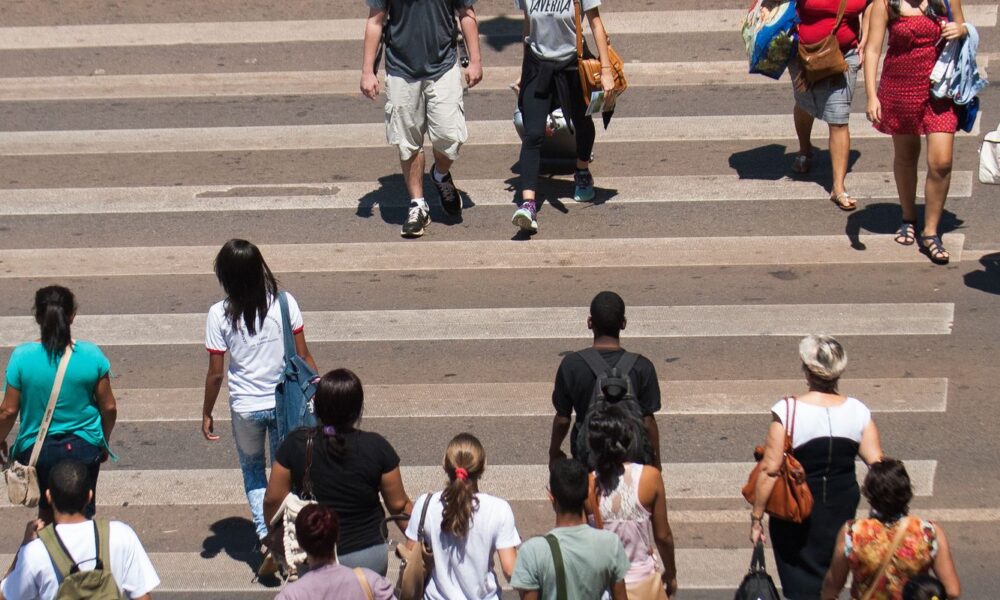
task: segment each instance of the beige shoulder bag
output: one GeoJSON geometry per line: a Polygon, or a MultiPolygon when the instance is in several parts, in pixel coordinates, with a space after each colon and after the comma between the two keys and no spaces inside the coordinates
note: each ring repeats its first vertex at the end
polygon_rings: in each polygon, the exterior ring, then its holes
{"type": "Polygon", "coordinates": [[[11,465],[3,472],[7,487],[10,504],[31,507],[37,506],[40,498],[41,490],[39,489],[37,473],[35,466],[37,462],[52,419],[68,365],[73,352],[72,341],[66,348],[58,365],[50,397],[32,449],[28,465],[24,465],[11,458],[11,465]]]}

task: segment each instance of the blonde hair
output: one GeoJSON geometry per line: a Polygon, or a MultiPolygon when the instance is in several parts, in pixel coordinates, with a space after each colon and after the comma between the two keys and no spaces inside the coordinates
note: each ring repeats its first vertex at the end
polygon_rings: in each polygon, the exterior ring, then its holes
{"type": "Polygon", "coordinates": [[[453,438],[446,449],[443,466],[449,480],[441,498],[443,504],[442,523],[442,530],[460,539],[466,536],[479,503],[474,491],[474,485],[482,475],[485,469],[485,451],[479,439],[468,433],[462,433],[453,438]],[[464,470],[460,478],[457,473],[459,469],[464,470]]]}
{"type": "Polygon", "coordinates": [[[847,364],[847,357],[846,352],[840,343],[835,338],[825,335],[809,335],[802,339],[799,345],[799,352],[803,365],[811,376],[824,382],[835,383],[840,377],[846,368],[847,364]]]}

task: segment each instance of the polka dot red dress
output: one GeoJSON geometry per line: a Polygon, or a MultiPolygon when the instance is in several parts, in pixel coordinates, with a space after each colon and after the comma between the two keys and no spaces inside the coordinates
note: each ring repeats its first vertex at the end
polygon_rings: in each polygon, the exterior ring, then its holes
{"type": "Polygon", "coordinates": [[[897,17],[889,22],[888,48],[877,93],[882,108],[882,120],[873,127],[886,134],[900,134],[921,135],[938,132],[954,133],[958,126],[958,118],[954,104],[950,99],[931,97],[929,76],[938,58],[941,27],[938,21],[923,15],[897,17]]]}

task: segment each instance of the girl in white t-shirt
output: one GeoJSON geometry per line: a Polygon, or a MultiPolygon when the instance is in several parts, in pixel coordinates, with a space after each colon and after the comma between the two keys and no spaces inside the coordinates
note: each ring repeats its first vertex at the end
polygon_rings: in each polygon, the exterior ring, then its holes
{"type": "MultiPolygon", "coordinates": [[[[209,309],[206,328],[206,348],[209,354],[209,364],[206,378],[202,425],[202,433],[208,441],[217,441],[212,413],[225,373],[224,357],[229,353],[228,386],[233,434],[237,449],[246,493],[258,537],[263,539],[268,529],[263,516],[263,498],[267,486],[264,438],[268,438],[272,462],[278,445],[275,409],[275,388],[284,369],[283,333],[277,282],[257,247],[246,240],[232,239],[223,246],[215,260],[215,273],[227,296],[209,309]]],[[[302,315],[295,299],[286,292],[292,329],[297,353],[315,369],[315,363],[308,350],[303,330],[302,315]]]]}
{"type": "Polygon", "coordinates": [[[408,549],[419,540],[420,517],[426,503],[430,502],[424,524],[424,538],[433,548],[434,568],[423,598],[431,600],[466,600],[501,599],[501,589],[494,571],[493,553],[498,553],[503,574],[509,581],[516,562],[516,548],[522,543],[516,528],[512,510],[507,501],[478,491],[478,482],[485,469],[485,451],[480,441],[471,434],[463,433],[452,439],[447,448],[443,466],[449,481],[443,492],[422,495],[415,503],[406,533],[408,549]]]}

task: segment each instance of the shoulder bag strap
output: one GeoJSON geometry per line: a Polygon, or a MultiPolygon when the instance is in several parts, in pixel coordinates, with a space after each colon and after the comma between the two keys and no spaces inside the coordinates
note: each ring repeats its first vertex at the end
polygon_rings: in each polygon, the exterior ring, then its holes
{"type": "Polygon", "coordinates": [[[596,377],[600,377],[606,374],[610,366],[607,363],[596,349],[592,348],[588,348],[577,352],[585,361],[596,377]]]}
{"type": "Polygon", "coordinates": [[[98,553],[99,563],[98,568],[110,571],[111,567],[110,556],[110,521],[103,519],[98,520],[94,519],[95,529],[95,537],[98,553]]]}
{"type": "Polygon", "coordinates": [[[581,15],[582,9],[581,4],[581,0],[573,0],[574,4],[575,16],[576,44],[577,56],[578,61],[583,59],[583,48],[584,46],[583,42],[582,19],[581,15]]]}
{"type": "Polygon", "coordinates": [[[290,360],[297,355],[294,338],[292,330],[289,308],[285,291],[279,291],[277,295],[280,307],[283,335],[284,352],[286,362],[290,360]]]}
{"type": "Polygon", "coordinates": [[[41,539],[53,563],[61,578],[64,579],[69,576],[75,564],[72,558],[55,531],[55,524],[50,524],[39,531],[39,539],[41,539]]]}
{"type": "Polygon", "coordinates": [[[361,568],[354,568],[353,571],[367,599],[368,600],[374,600],[373,593],[365,575],[361,568]]]}
{"type": "Polygon", "coordinates": [[[42,447],[44,441],[51,422],[64,379],[67,368],[73,352],[73,342],[71,341],[67,346],[58,365],[53,385],[47,407],[39,427],[38,433],[31,453],[28,466],[33,468],[38,460],[42,447]]]}
{"type": "Polygon", "coordinates": [[[906,517],[897,523],[897,529],[891,545],[878,570],[875,575],[870,581],[868,587],[861,600],[870,600],[879,584],[883,578],[887,569],[904,538],[910,521],[910,517],[906,517]]]}
{"type": "Polygon", "coordinates": [[[311,470],[314,454],[315,437],[316,429],[311,429],[306,441],[306,458],[302,481],[302,499],[307,500],[315,500],[313,489],[313,483],[311,477],[311,470]]]}
{"type": "Polygon", "coordinates": [[[795,422],[797,407],[797,399],[795,396],[785,397],[786,407],[786,411],[785,430],[786,434],[785,441],[785,452],[789,453],[794,450],[793,441],[795,422]]]}
{"type": "Polygon", "coordinates": [[[564,562],[559,543],[555,535],[549,534],[545,536],[552,554],[556,576],[556,580],[557,600],[568,600],[567,582],[564,562]]]}
{"type": "Polygon", "coordinates": [[[847,0],[841,0],[839,7],[837,16],[831,35],[835,36],[839,28],[843,18],[846,8],[847,0]]]}
{"type": "Polygon", "coordinates": [[[418,524],[418,529],[417,534],[419,542],[426,545],[425,522],[429,506],[433,497],[433,493],[428,492],[425,497],[425,501],[421,511],[421,515],[418,524]]]}
{"type": "Polygon", "coordinates": [[[949,0],[943,0],[946,10],[946,14],[949,22],[953,22],[954,20],[950,2],[949,0]]]}

